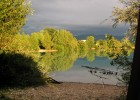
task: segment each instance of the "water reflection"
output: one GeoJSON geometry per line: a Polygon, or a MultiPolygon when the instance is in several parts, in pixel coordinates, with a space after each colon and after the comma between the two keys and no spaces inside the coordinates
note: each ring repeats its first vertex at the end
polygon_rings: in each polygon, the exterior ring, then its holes
{"type": "Polygon", "coordinates": [[[99,73],[103,75],[117,75],[119,73],[114,71],[103,69],[104,68],[92,67],[86,66],[82,66],[80,67],[84,67],[90,70],[87,70],[92,74],[96,75],[94,74],[99,73]]]}
{"type": "MultiPolygon", "coordinates": [[[[53,78],[58,81],[71,82],[93,83],[108,84],[112,84],[117,85],[121,81],[125,79],[130,80],[125,77],[130,75],[126,72],[127,67],[121,67],[117,64],[123,64],[119,62],[121,61],[123,62],[127,65],[124,66],[128,66],[126,63],[126,58],[129,57],[126,51],[120,52],[119,53],[119,54],[110,53],[106,53],[106,51],[97,51],[96,53],[96,50],[91,50],[87,51],[79,52],[81,53],[75,52],[63,52],[45,53],[38,53],[32,54],[33,57],[40,67],[39,69],[45,74],[43,75],[49,75],[53,78]]],[[[129,69],[128,72],[130,71],[129,69]]]]}
{"type": "MultiPolygon", "coordinates": [[[[74,59],[73,59],[67,68],[69,68],[69,69],[62,72],[62,70],[51,70],[50,76],[51,75],[53,76],[51,77],[57,80],[57,81],[70,82],[77,82],[88,83],[92,83],[109,84],[120,85],[120,79],[123,77],[122,72],[125,72],[122,68],[118,68],[118,65],[114,63],[113,67],[110,63],[116,60],[117,60],[117,55],[116,53],[114,58],[112,54],[110,58],[110,55],[108,54],[103,53],[105,52],[97,52],[97,55],[95,51],[90,51],[86,53],[88,54],[82,54],[82,56],[78,54],[69,54],[69,58],[68,56],[67,58],[66,55],[61,56],[61,58],[65,58],[62,60],[60,60],[55,64],[57,64],[56,66],[60,65],[58,64],[57,63],[69,63],[69,59],[72,57],[76,58],[74,59]],[[93,67],[88,67],[90,66],[95,66],[93,67]],[[55,76],[52,75],[56,74],[55,75],[55,76]],[[84,65],[86,66],[81,66],[84,65]]],[[[122,56],[125,57],[125,55],[122,56]]],[[[66,67],[65,64],[64,66],[66,67]]],[[[61,68],[60,66],[58,67],[61,68]]],[[[122,83],[121,85],[123,85],[122,83]]]]}
{"type": "Polygon", "coordinates": [[[132,58],[133,54],[131,56],[127,56],[126,54],[126,56],[122,56],[118,55],[118,57],[117,57],[111,61],[111,65],[115,66],[119,66],[117,68],[119,69],[121,74],[119,78],[118,79],[118,80],[126,85],[128,85],[130,78],[131,66],[132,62],[132,58]]]}
{"type": "Polygon", "coordinates": [[[78,54],[74,52],[69,53],[65,52],[55,52],[51,53],[34,53],[30,54],[34,60],[34,61],[38,63],[39,68],[41,71],[42,72],[47,75],[48,73],[48,72],[63,71],[70,69],[73,65],[73,64],[76,60],[78,58],[78,54]]]}
{"type": "Polygon", "coordinates": [[[109,77],[106,76],[116,76],[117,78],[118,72],[113,71],[104,69],[103,68],[93,67],[86,66],[82,66],[80,67],[84,67],[89,70],[87,71],[91,73],[90,74],[94,75],[95,76],[100,79],[101,79],[101,81],[104,88],[104,79],[107,80],[109,80],[109,77]]]}

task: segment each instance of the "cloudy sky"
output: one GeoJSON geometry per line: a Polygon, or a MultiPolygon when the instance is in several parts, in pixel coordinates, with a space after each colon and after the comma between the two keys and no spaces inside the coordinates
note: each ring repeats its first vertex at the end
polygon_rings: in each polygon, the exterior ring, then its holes
{"type": "Polygon", "coordinates": [[[112,23],[113,22],[109,21],[102,23],[103,21],[111,16],[113,9],[114,6],[120,6],[119,0],[32,0],[31,5],[32,9],[33,7],[34,13],[32,16],[28,16],[28,20],[26,25],[23,27],[24,31],[28,33],[41,30],[42,29],[46,27],[51,27],[62,28],[67,29],[71,31],[78,28],[80,30],[82,30],[84,28],[89,28],[91,29],[93,27],[111,27],[112,23]]]}

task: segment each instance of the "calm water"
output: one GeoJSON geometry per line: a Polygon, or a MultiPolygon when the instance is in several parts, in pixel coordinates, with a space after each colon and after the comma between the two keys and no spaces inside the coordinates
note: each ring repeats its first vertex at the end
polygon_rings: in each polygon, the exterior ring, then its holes
{"type": "Polygon", "coordinates": [[[72,67],[71,65],[71,68],[65,71],[57,71],[50,73],[50,76],[54,79],[58,81],[65,82],[73,82],[90,83],[95,83],[106,84],[110,84],[117,85],[119,83],[118,78],[119,76],[120,78],[119,72],[121,71],[117,70],[117,66],[111,66],[110,62],[112,61],[110,60],[106,57],[95,57],[95,60],[91,62],[87,61],[87,59],[85,58],[78,58],[74,63],[72,67]],[[93,68],[98,67],[96,68],[101,68],[103,69],[117,72],[117,76],[116,74],[103,74],[102,71],[101,71],[96,70],[96,73],[94,69],[93,71],[95,72],[91,72],[90,68],[82,67],[80,66],[88,66],[93,68]]]}

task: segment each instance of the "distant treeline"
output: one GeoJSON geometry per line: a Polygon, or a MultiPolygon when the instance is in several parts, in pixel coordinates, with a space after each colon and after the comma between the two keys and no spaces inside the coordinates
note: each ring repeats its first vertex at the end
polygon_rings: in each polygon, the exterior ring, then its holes
{"type": "Polygon", "coordinates": [[[8,36],[10,40],[9,44],[6,40],[4,43],[7,42],[6,46],[2,46],[1,45],[0,50],[5,50],[15,52],[36,52],[40,50],[40,49],[49,50],[57,50],[58,52],[63,51],[74,51],[79,52],[88,51],[89,49],[98,51],[103,52],[109,53],[116,52],[121,52],[122,50],[126,50],[130,52],[134,49],[134,43],[132,43],[129,39],[125,38],[124,38],[120,41],[116,39],[113,36],[105,34],[106,39],[102,39],[95,41],[94,36],[87,36],[86,40],[77,40],[69,31],[62,29],[49,28],[45,28],[45,29],[38,32],[31,33],[30,35],[28,34],[22,33],[24,34],[19,34],[11,35],[11,39],[9,34],[9,36],[8,36]]]}

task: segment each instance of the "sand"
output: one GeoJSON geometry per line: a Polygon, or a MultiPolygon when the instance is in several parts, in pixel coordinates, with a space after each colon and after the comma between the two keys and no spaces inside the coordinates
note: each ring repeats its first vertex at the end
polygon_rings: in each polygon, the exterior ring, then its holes
{"type": "MultiPolygon", "coordinates": [[[[15,89],[9,89],[6,91],[2,93],[5,97],[4,98],[10,98],[12,100],[116,100],[115,98],[119,97],[123,92],[123,91],[127,88],[122,86],[108,85],[104,85],[104,86],[100,84],[86,83],[78,83],[66,82],[62,82],[64,83],[56,84],[52,84],[35,87],[31,87],[20,89],[19,88],[15,89]]],[[[1,95],[0,100],[1,100],[2,97],[1,95]]],[[[3,100],[5,99],[2,99],[3,100]]]]}

